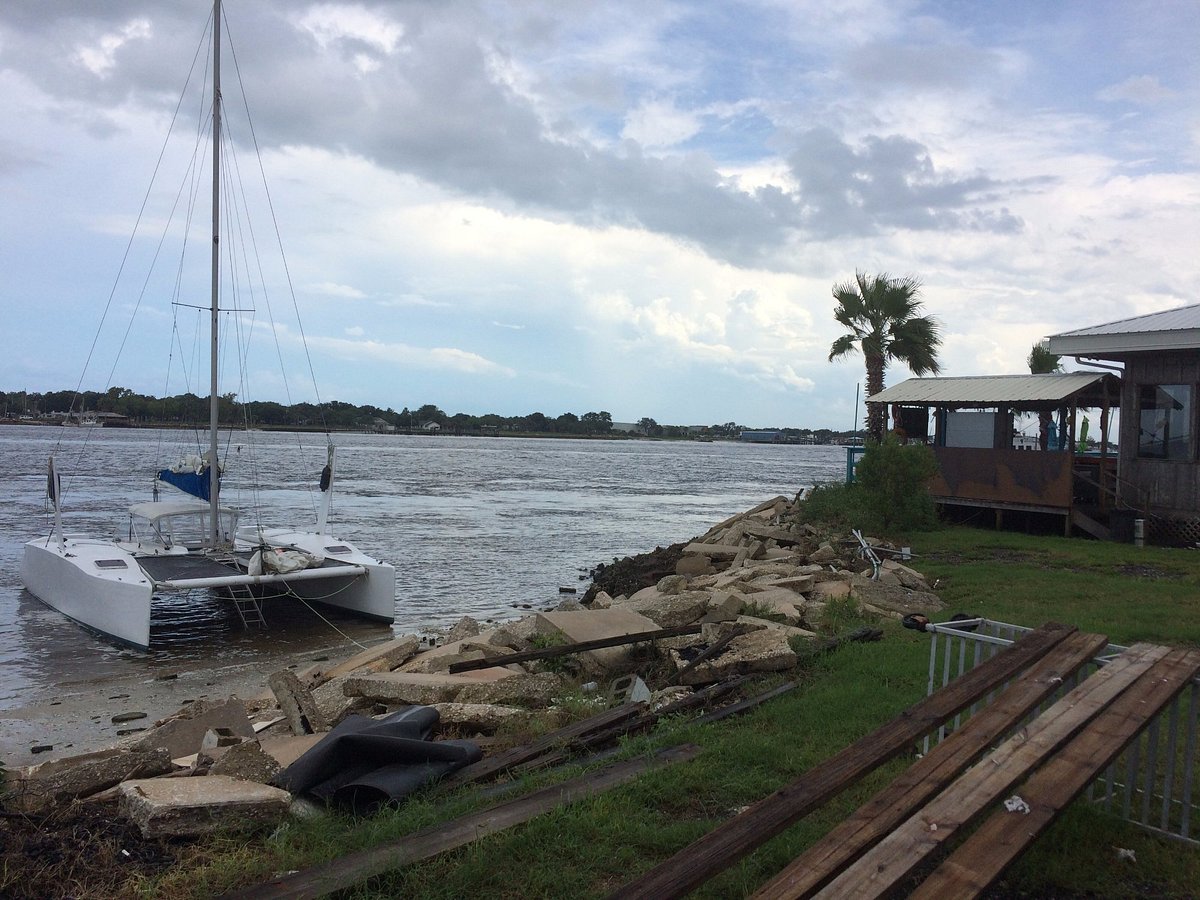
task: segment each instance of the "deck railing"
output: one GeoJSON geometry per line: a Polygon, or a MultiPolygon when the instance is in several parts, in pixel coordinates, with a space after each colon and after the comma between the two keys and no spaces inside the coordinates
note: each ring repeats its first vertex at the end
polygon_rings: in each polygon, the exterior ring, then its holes
{"type": "MultiPolygon", "coordinates": [[[[1152,721],[1083,794],[1087,801],[1145,829],[1200,846],[1200,785],[1196,784],[1198,725],[1200,721],[1200,678],[1196,678],[1152,721]]],[[[1009,645],[1032,628],[982,618],[927,624],[931,639],[928,676],[928,693],[934,692],[1009,645]]],[[[1128,648],[1111,643],[1029,715],[1030,721],[1096,670],[1128,648]]],[[[924,738],[924,753],[962,725],[977,709],[990,703],[1000,693],[1000,689],[924,738]]]]}

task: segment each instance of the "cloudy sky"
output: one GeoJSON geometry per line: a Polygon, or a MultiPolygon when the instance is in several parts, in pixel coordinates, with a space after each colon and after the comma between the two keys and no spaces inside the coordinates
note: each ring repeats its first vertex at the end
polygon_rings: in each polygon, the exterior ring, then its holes
{"type": "MultiPolygon", "coordinates": [[[[261,158],[321,398],[399,408],[433,402],[448,413],[610,412],[615,420],[851,428],[861,357],[830,364],[832,285],[861,270],[918,276],[927,310],[942,321],[945,375],[1023,371],[1030,345],[1047,334],[1200,301],[1200,5],[1192,1],[750,0],[750,2],[227,0],[224,68],[232,147],[229,165],[251,183],[261,158]]],[[[182,229],[173,215],[201,104],[186,99],[176,124],[184,150],[168,151],[131,247],[122,289],[108,299],[198,46],[208,10],[203,0],[8,0],[0,5],[0,390],[117,386],[157,394],[205,385],[186,334],[197,314],[173,305],[170,288],[146,280],[144,263],[165,234],[182,229]]],[[[303,371],[284,390],[278,358],[304,365],[285,277],[264,274],[269,294],[239,295],[225,319],[254,337],[240,396],[285,401],[312,398],[303,371]]],[[[203,271],[182,277],[179,302],[206,303],[203,271]]],[[[270,219],[255,221],[252,239],[262,256],[274,243],[270,219]]],[[[158,267],[179,270],[179,251],[163,249],[158,267]]]]}

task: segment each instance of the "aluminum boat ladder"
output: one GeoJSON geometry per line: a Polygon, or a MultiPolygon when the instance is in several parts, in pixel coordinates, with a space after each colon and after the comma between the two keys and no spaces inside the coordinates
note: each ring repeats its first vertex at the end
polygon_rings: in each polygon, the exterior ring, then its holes
{"type": "Polygon", "coordinates": [[[256,627],[265,628],[267,624],[259,600],[247,585],[227,585],[225,589],[232,600],[245,628],[256,627]]]}

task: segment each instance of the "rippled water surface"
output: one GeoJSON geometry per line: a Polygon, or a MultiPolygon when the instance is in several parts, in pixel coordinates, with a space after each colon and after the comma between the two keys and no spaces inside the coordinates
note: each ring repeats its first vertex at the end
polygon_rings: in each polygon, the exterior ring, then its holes
{"type": "MultiPolygon", "coordinates": [[[[515,616],[521,603],[541,608],[558,601],[560,587],[586,587],[579,577],[595,564],[692,537],[763,500],[841,476],[845,452],[841,447],[682,442],[545,440],[339,434],[333,532],[397,567],[396,632],[449,623],[467,613],[479,619],[515,616]]],[[[76,627],[23,590],[18,575],[23,542],[51,529],[44,493],[46,460],[55,451],[63,474],[67,531],[115,537],[130,503],[150,498],[153,470],[195,450],[194,436],[167,431],[0,426],[0,666],[0,709],[35,698],[67,673],[83,682],[110,674],[155,673],[197,659],[216,666],[345,642],[333,627],[358,640],[387,636],[387,628],[337,617],[330,623],[295,605],[268,611],[270,630],[246,632],[227,605],[200,592],[155,606],[153,617],[155,649],[147,654],[118,649],[76,627]]],[[[227,470],[223,499],[243,509],[243,523],[253,522],[256,507],[265,526],[315,522],[315,483],[325,455],[324,436],[274,433],[235,433],[222,441],[227,470]]]]}

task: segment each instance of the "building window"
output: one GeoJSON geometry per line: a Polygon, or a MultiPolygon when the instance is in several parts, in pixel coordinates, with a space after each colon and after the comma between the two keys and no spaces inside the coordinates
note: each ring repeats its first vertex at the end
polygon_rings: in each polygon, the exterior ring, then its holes
{"type": "Polygon", "coordinates": [[[1169,384],[1141,385],[1139,401],[1139,427],[1138,456],[1144,458],[1171,459],[1191,459],[1190,446],[1193,416],[1191,385],[1169,384]]]}

